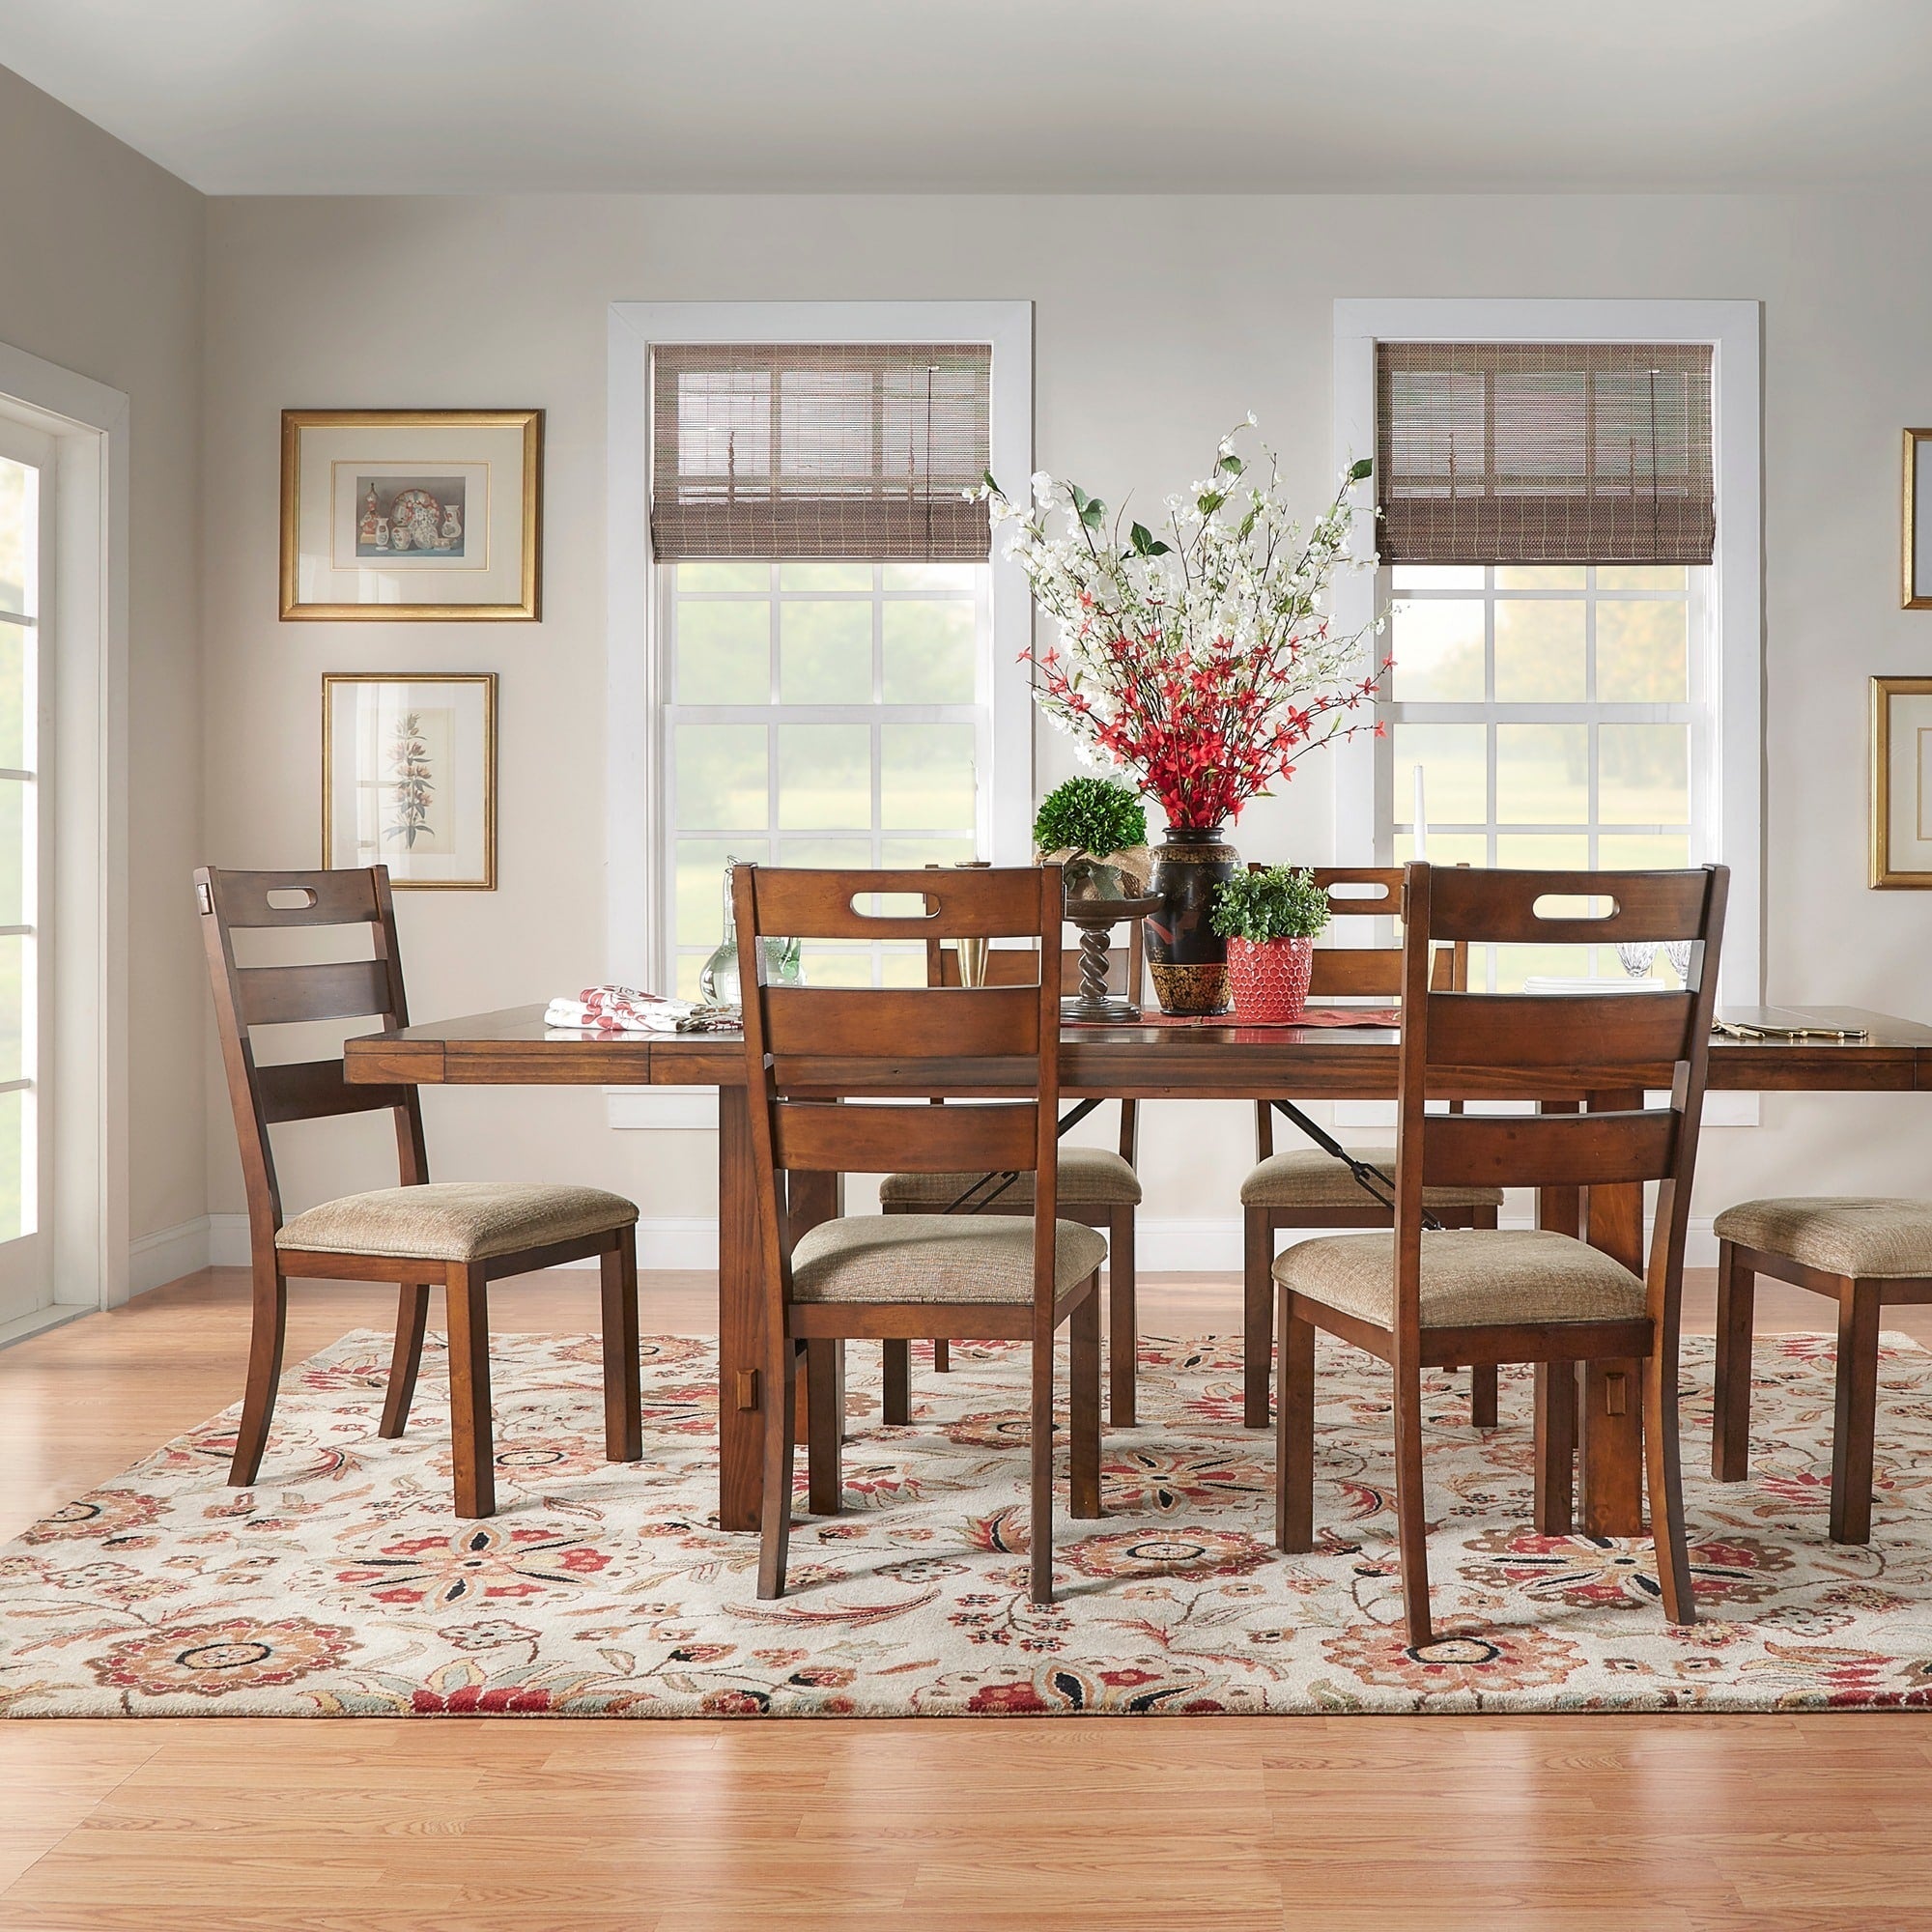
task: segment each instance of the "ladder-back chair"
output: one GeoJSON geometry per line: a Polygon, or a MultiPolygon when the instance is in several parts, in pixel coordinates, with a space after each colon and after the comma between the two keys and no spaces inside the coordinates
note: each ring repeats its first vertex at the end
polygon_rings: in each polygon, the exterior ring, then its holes
{"type": "MultiPolygon", "coordinates": [[[[1297,1230],[1392,1228],[1394,1212],[1362,1186],[1350,1168],[1312,1143],[1275,1151],[1272,1101],[1256,1103],[1256,1164],[1240,1186],[1244,1235],[1243,1420],[1249,1429],[1268,1426],[1275,1289],[1270,1273],[1278,1232],[1297,1230]]],[[[1403,987],[1403,948],[1317,946],[1312,958],[1310,997],[1319,1000],[1367,998],[1398,1001],[1403,987]]],[[[1311,867],[1315,885],[1328,895],[1335,918],[1392,917],[1399,913],[1403,875],[1401,867],[1311,867]]],[[[1500,1187],[1430,1187],[1423,1208],[1440,1226],[1495,1228],[1502,1198],[1500,1187]]],[[[1494,1427],[1497,1420],[1497,1378],[1493,1365],[1471,1369],[1471,1420],[1476,1427],[1494,1427]]],[[[1438,989],[1463,990],[1467,982],[1468,948],[1460,944],[1437,948],[1430,982],[1438,989]]],[[[1350,1159],[1392,1177],[1395,1155],[1390,1144],[1349,1145],[1350,1159]]]]}
{"type": "Polygon", "coordinates": [[[412,1085],[350,1085],[340,1057],[260,1065],[253,1041],[258,1028],[368,1018],[390,1030],[409,1023],[387,868],[281,872],[196,869],[195,889],[248,1206],[254,1306],[243,1407],[229,1476],[236,1487],[256,1482],[268,1440],[282,1360],[289,1277],[398,1282],[400,1309],[380,1435],[398,1437],[406,1426],[421,1356],[432,1284],[446,1288],[456,1514],[468,1519],[494,1515],[495,1493],[486,1293],[489,1280],[596,1257],[602,1272],[606,1448],[610,1460],[631,1462],[642,1456],[634,1205],[616,1194],[570,1184],[430,1183],[418,1093],[412,1085]],[[285,1220],[270,1129],[280,1122],[387,1110],[394,1118],[401,1185],[328,1202],[285,1220]],[[311,964],[239,965],[233,938],[238,930],[365,926],[373,939],[372,957],[311,964]]]}
{"type": "MultiPolygon", "coordinates": [[[[1284,1551],[1313,1548],[1315,1331],[1319,1327],[1393,1364],[1398,1540],[1409,1644],[1431,1642],[1422,1440],[1422,1369],[1459,1363],[1529,1362],[1568,1376],[1577,1362],[1640,1365],[1647,1484],[1662,1602],[1673,1624],[1694,1620],[1680,1481],[1677,1383],[1683,1254],[1704,1088],[1728,873],[1721,866],[1676,872],[1551,872],[1435,868],[1419,861],[1406,867],[1404,990],[1394,1232],[1320,1237],[1289,1248],[1273,1265],[1281,1298],[1277,1537],[1284,1551]],[[1686,991],[1493,996],[1430,988],[1431,951],[1438,943],[1526,945],[1691,941],[1686,991]],[[1432,1185],[1632,1188],[1661,1182],[1645,1277],[1607,1252],[1554,1231],[1423,1231],[1423,1189],[1432,1185]],[[1427,1115],[1427,1100],[1477,1096],[1574,1105],[1587,1094],[1591,1112],[1427,1115]],[[1537,909],[1543,900],[1608,902],[1601,918],[1537,909]],[[1668,1088],[1665,1105],[1646,1106],[1646,1090],[1668,1088]]],[[[1606,1419],[1631,1414],[1628,1372],[1590,1378],[1606,1419]]]]}
{"type": "MultiPolygon", "coordinates": [[[[1106,1245],[1096,1231],[1057,1217],[1057,1120],[1062,879],[1059,867],[925,871],[820,871],[740,865],[733,877],[736,923],[748,974],[743,1008],[762,1256],[767,1350],[760,1597],[783,1594],[792,1502],[798,1354],[806,1350],[814,1389],[834,1383],[810,1358],[847,1340],[1009,1339],[1031,1343],[1031,1589],[1036,1602],[1051,1601],[1055,1333],[1067,1321],[1071,1353],[1070,1511],[1077,1519],[1099,1516],[1099,1272],[1106,1245]],[[843,942],[948,937],[1032,940],[1033,983],[983,987],[833,988],[767,984],[763,936],[843,942]],[[1031,1218],[921,1214],[839,1217],[789,1238],[781,1176],[791,1171],[877,1173],[893,1167],[915,1173],[1020,1171],[1037,1177],[1031,1218]],[[916,1102],[970,1098],[975,1104],[921,1105],[916,1102]],[[900,897],[924,911],[891,911],[900,897]]],[[[813,1429],[811,1453],[838,1458],[839,1430],[813,1429]]],[[[837,1471],[813,1470],[810,1493],[838,1496],[837,1471]]]]}

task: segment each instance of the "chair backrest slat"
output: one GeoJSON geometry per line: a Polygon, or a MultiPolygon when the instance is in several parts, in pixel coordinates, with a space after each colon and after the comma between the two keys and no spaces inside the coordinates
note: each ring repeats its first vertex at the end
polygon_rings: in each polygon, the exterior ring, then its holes
{"type": "Polygon", "coordinates": [[[1036,961],[1034,984],[978,989],[939,988],[830,989],[772,986],[764,1001],[767,1050],[777,1056],[878,1056],[889,1043],[901,1049],[897,1057],[976,1057],[1034,1055],[1038,1051],[1040,1008],[1036,961]]]}
{"type": "Polygon", "coordinates": [[[747,961],[744,1025],[762,1242],[777,1328],[790,1294],[790,1242],[778,1178],[782,1172],[1021,1171],[1036,1173],[1035,1292],[1038,1319],[1050,1321],[1053,1298],[1062,883],[1059,867],[835,872],[740,866],[732,884],[741,960],[747,961]],[[770,985],[764,939],[1026,939],[1028,950],[1000,949],[1026,964],[1027,981],[1017,985],[848,988],[770,985]],[[981,1099],[989,1104],[926,1107],[878,1104],[885,1093],[981,1099]],[[873,916],[862,908],[885,897],[906,897],[924,910],[873,916]]]}
{"type": "Polygon", "coordinates": [[[1429,1184],[1447,1186],[1577,1186],[1650,1180],[1668,1173],[1674,1151],[1679,1117],[1671,1107],[1601,1113],[1520,1116],[1469,1115],[1430,1118],[1426,1138],[1426,1174],[1429,1184]]]}
{"type": "Polygon", "coordinates": [[[385,963],[380,959],[238,969],[243,1021],[250,1026],[386,1015],[389,1000],[385,963]]]}
{"type": "Polygon", "coordinates": [[[1520,1069],[1531,1077],[1552,1068],[1586,1065],[1605,1069],[1673,1064],[1681,1058],[1695,1002],[1692,995],[1680,992],[1642,993],[1634,989],[1602,994],[1522,995],[1431,992],[1429,1018],[1431,1066],[1462,1065],[1520,1069]],[[1562,1009],[1551,1009],[1551,998],[1561,998],[1562,1009]]]}
{"type": "Polygon", "coordinates": [[[273,1239],[283,1218],[270,1127],[282,1122],[388,1109],[394,1114],[400,1181],[409,1186],[429,1179],[419,1099],[413,1086],[351,1087],[338,1061],[310,1061],[257,1066],[250,1029],[335,1019],[372,1019],[390,1029],[409,1024],[388,872],[379,866],[358,869],[276,872],[196,869],[195,893],[249,1209],[251,1243],[258,1268],[273,1266],[273,1239]],[[237,930],[359,925],[371,928],[373,958],[304,965],[243,967],[237,962],[233,935],[237,930]]]}
{"type": "Polygon", "coordinates": [[[1033,1105],[1003,1102],[937,1107],[856,1102],[827,1103],[790,1101],[780,1109],[775,1125],[778,1163],[787,1170],[878,1172],[1027,1171],[1036,1157],[1037,1110],[1033,1105]]]}

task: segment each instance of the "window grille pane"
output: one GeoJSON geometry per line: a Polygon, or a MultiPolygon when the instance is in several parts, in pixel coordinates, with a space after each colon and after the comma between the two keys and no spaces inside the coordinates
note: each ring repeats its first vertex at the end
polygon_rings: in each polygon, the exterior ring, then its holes
{"type": "Polygon", "coordinates": [[[781,603],[781,701],[789,704],[864,704],[872,697],[873,672],[872,648],[873,606],[870,600],[809,601],[787,598],[781,603]]]}
{"type": "Polygon", "coordinates": [[[865,724],[780,724],[779,729],[779,827],[783,830],[868,828],[871,822],[871,731],[865,724]]]}
{"type": "Polygon", "coordinates": [[[682,724],[675,727],[676,816],[679,827],[699,831],[764,830],[769,818],[767,733],[763,724],[682,724]]]}
{"type": "Polygon", "coordinates": [[[887,829],[950,831],[973,827],[975,810],[974,727],[969,724],[890,724],[883,727],[881,824],[887,829]]]}
{"type": "Polygon", "coordinates": [[[32,1179],[32,1131],[34,1095],[19,1090],[0,1095],[0,1241],[10,1240],[34,1232],[39,1222],[32,1179]]]}
{"type": "Polygon", "coordinates": [[[35,869],[27,844],[31,820],[28,781],[15,779],[0,779],[0,925],[35,923],[35,910],[26,898],[25,888],[35,869]]]}
{"type": "Polygon", "coordinates": [[[974,700],[976,680],[976,612],[973,603],[962,600],[887,601],[883,607],[883,696],[888,703],[971,704],[974,700]]]}
{"type": "Polygon", "coordinates": [[[1684,824],[1690,820],[1689,761],[1689,726],[1676,724],[1605,724],[1599,727],[1599,814],[1605,824],[1684,824]]]}
{"type": "Polygon", "coordinates": [[[1587,824],[1589,817],[1588,778],[1588,727],[1582,724],[1528,724],[1496,726],[1496,815],[1498,824],[1540,825],[1587,824]]]}
{"type": "Polygon", "coordinates": [[[0,611],[32,616],[38,611],[39,541],[39,470],[0,456],[0,611]]]}
{"type": "Polygon", "coordinates": [[[781,590],[787,592],[869,592],[872,587],[872,565],[866,562],[811,562],[786,561],[781,566],[780,579],[781,590]]]}
{"type": "Polygon", "coordinates": [[[1599,867],[1605,869],[1663,869],[1687,867],[1690,864],[1689,836],[1684,834],[1649,835],[1605,832],[1599,838],[1599,867]]]}
{"type": "Polygon", "coordinates": [[[1430,824],[1483,824],[1489,821],[1486,727],[1480,724],[1398,724],[1394,728],[1393,754],[1395,777],[1393,795],[1397,823],[1407,823],[1412,808],[1412,767],[1421,763],[1425,773],[1425,810],[1430,824]]]}
{"type": "Polygon", "coordinates": [[[1444,598],[1393,605],[1387,649],[1393,660],[1392,696],[1400,701],[1483,702],[1485,696],[1485,607],[1480,600],[1444,598]]]}
{"type": "Polygon", "coordinates": [[[33,1071],[29,1055],[28,1023],[32,1002],[33,939],[22,935],[0,936],[0,1082],[29,1077],[33,1071]]]}
{"type": "Polygon", "coordinates": [[[677,628],[676,700],[683,704],[714,704],[763,700],[769,689],[770,603],[762,599],[752,601],[685,601],[680,611],[677,628]]]}
{"type": "Polygon", "coordinates": [[[769,565],[762,561],[705,560],[675,564],[675,581],[678,593],[760,593],[769,590],[769,565]]]}
{"type": "Polygon", "coordinates": [[[765,840],[753,835],[735,839],[679,839],[675,848],[675,893],[676,923],[680,945],[715,948],[723,937],[724,873],[729,861],[759,863],[766,857],[765,840]]]}
{"type": "Polygon", "coordinates": [[[1497,600],[1495,607],[1495,700],[1500,703],[1581,701],[1587,696],[1585,604],[1580,600],[1497,600]]]}
{"type": "Polygon", "coordinates": [[[1603,701],[1681,703],[1689,700],[1688,653],[1689,604],[1677,599],[1622,600],[1601,598],[1596,605],[1597,641],[1597,697],[1603,701]]]}
{"type": "Polygon", "coordinates": [[[1526,590],[1548,591],[1568,589],[1580,590],[1585,587],[1587,572],[1583,565],[1499,565],[1495,572],[1495,587],[1502,590],[1526,590]]]}

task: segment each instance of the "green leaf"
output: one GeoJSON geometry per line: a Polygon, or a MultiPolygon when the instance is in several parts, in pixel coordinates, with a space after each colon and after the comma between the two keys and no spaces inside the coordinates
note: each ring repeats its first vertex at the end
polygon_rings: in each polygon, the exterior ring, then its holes
{"type": "Polygon", "coordinates": [[[1208,491],[1197,498],[1197,508],[1203,516],[1211,516],[1227,501],[1225,493],[1217,491],[1208,491]]]}
{"type": "Polygon", "coordinates": [[[1170,554],[1170,547],[1163,542],[1155,539],[1151,531],[1143,525],[1137,522],[1130,526],[1130,540],[1133,554],[1142,559],[1170,554]]]}
{"type": "Polygon", "coordinates": [[[982,470],[982,482],[989,491],[1004,497],[1005,494],[1000,488],[990,469],[982,470]]]}
{"type": "Polygon", "coordinates": [[[1365,457],[1357,460],[1350,469],[1349,477],[1351,482],[1366,480],[1373,472],[1373,460],[1365,457]]]}
{"type": "Polygon", "coordinates": [[[1216,466],[1217,469],[1225,472],[1231,476],[1238,476],[1244,472],[1246,466],[1240,458],[1231,452],[1220,457],[1216,466]]]}
{"type": "Polygon", "coordinates": [[[1104,521],[1105,505],[1098,497],[1088,497],[1084,504],[1076,505],[1080,522],[1091,528],[1099,528],[1104,521]]]}

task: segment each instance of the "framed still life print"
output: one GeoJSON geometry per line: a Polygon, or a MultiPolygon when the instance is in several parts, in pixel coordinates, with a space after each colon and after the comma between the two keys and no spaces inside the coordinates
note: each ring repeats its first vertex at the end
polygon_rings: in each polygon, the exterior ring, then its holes
{"type": "Polygon", "coordinates": [[[540,613],[542,411],[413,412],[287,411],[282,413],[280,615],[284,619],[536,620],[540,613]]]}
{"type": "Polygon", "coordinates": [[[1932,609],[1932,428],[1917,428],[1904,431],[1902,500],[1902,602],[1906,609],[1932,609]]]}
{"type": "Polygon", "coordinates": [[[323,681],[323,864],[326,868],[387,865],[395,889],[496,889],[496,673],[326,674],[323,681]]]}
{"type": "Polygon", "coordinates": [[[1871,781],[1870,886],[1883,889],[1932,889],[1932,677],[1872,677],[1871,682],[1871,781]]]}

